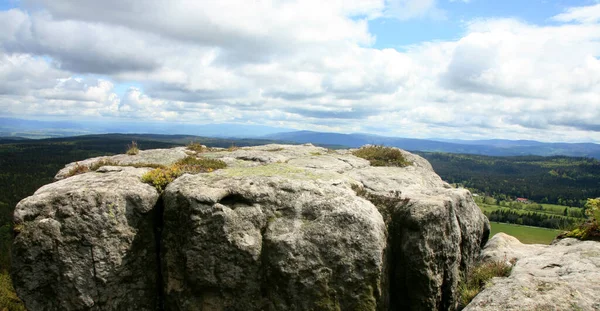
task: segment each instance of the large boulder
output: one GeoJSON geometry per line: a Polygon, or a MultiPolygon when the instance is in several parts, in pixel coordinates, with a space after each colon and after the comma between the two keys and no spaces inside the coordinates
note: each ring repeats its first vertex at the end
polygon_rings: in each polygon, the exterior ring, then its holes
{"type": "Polygon", "coordinates": [[[157,303],[157,263],[154,234],[154,208],[159,198],[158,192],[152,187],[140,181],[140,176],[149,169],[122,167],[106,167],[96,172],[91,172],[71,177],[45,186],[36,191],[34,195],[21,201],[15,209],[14,220],[19,231],[14,242],[12,252],[13,259],[12,274],[15,288],[29,310],[154,310],[157,303]]]}
{"type": "MultiPolygon", "coordinates": [[[[140,182],[140,177],[148,168],[104,167],[95,172],[70,177],[40,189],[35,195],[21,202],[14,218],[23,227],[15,243],[15,276],[22,279],[14,284],[30,310],[118,310],[158,308],[168,310],[452,310],[456,308],[457,285],[461,275],[475,260],[489,233],[489,224],[466,190],[452,188],[435,174],[428,162],[418,156],[401,151],[412,164],[406,167],[372,167],[367,160],[355,157],[349,150],[334,151],[309,145],[277,145],[211,150],[197,156],[224,160],[229,167],[214,172],[180,176],[161,193],[140,182]],[[111,205],[105,202],[130,202],[131,212],[115,215],[118,221],[110,221],[111,205]],[[71,206],[69,218],[56,211],[71,206]],[[50,301],[45,297],[60,294],[61,299],[50,301]]],[[[146,151],[139,154],[151,154],[163,164],[173,163],[191,151],[176,148],[163,151],[146,151]]],[[[114,156],[122,166],[128,156],[114,156]]],[[[96,160],[81,163],[92,166],[96,160]]]]}
{"type": "Polygon", "coordinates": [[[580,241],[569,238],[558,240],[550,245],[529,245],[520,243],[516,238],[499,232],[488,243],[482,253],[483,259],[491,261],[516,262],[508,278],[495,278],[474,299],[464,310],[468,311],[525,310],[579,310],[585,311],[600,310],[600,242],[588,241],[580,241]]]}

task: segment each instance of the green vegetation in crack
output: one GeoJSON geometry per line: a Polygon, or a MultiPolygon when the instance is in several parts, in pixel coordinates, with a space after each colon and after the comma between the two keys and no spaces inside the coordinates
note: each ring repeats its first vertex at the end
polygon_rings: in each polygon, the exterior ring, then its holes
{"type": "Polygon", "coordinates": [[[411,164],[404,156],[400,150],[396,148],[387,147],[383,146],[364,146],[352,152],[355,156],[369,160],[372,166],[386,166],[405,167],[411,164]]]}
{"type": "Polygon", "coordinates": [[[212,172],[216,170],[226,168],[226,163],[220,160],[203,158],[197,158],[192,156],[188,156],[167,167],[157,168],[147,173],[142,176],[142,182],[148,183],[152,185],[160,192],[164,190],[166,186],[180,176],[186,173],[192,174],[212,172]]]}
{"type": "Polygon", "coordinates": [[[471,301],[486,285],[493,277],[508,277],[510,274],[515,261],[511,259],[511,264],[509,264],[505,261],[501,261],[481,262],[471,267],[466,275],[464,275],[458,286],[459,311],[468,305],[471,301]]]}

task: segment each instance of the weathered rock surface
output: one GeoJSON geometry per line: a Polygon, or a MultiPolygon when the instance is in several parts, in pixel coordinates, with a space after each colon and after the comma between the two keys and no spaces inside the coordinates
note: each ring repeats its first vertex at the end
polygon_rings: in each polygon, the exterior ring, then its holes
{"type": "Polygon", "coordinates": [[[29,310],[151,310],[155,308],[157,293],[157,263],[153,231],[154,216],[152,212],[159,196],[154,188],[140,181],[140,176],[148,170],[125,167],[105,167],[107,169],[71,177],[45,186],[36,191],[34,195],[23,200],[16,207],[14,221],[22,228],[13,245],[13,260],[12,271],[15,288],[29,310]]]}
{"type": "Polygon", "coordinates": [[[488,243],[482,253],[484,260],[509,261],[513,258],[517,259],[510,276],[506,278],[495,278],[464,310],[466,311],[485,310],[600,310],[600,242],[586,241],[580,241],[569,238],[556,241],[550,245],[528,245],[520,243],[516,238],[499,232],[488,243]]]}
{"type": "Polygon", "coordinates": [[[102,161],[109,161],[121,165],[130,165],[134,164],[141,165],[145,164],[166,165],[164,166],[170,165],[187,156],[186,149],[185,147],[177,147],[179,148],[165,149],[142,150],[136,155],[121,154],[112,156],[105,156],[92,158],[68,164],[55,175],[55,180],[60,180],[69,176],[70,171],[78,165],[81,166],[90,167],[93,165],[102,161]]]}
{"type": "MultiPolygon", "coordinates": [[[[17,290],[31,310],[148,310],[156,308],[170,310],[453,310],[456,305],[456,291],[460,273],[475,260],[489,233],[489,224],[466,190],[452,188],[435,174],[427,161],[413,154],[403,152],[412,165],[405,167],[371,167],[368,161],[355,157],[347,150],[333,151],[313,146],[266,145],[229,151],[221,150],[204,153],[199,156],[223,159],[229,167],[210,173],[180,176],[161,193],[140,182],[140,175],[147,170],[122,167],[104,167],[94,172],[67,178],[42,188],[20,203],[15,214],[16,222],[23,225],[15,243],[15,272],[17,290]],[[112,205],[107,202],[118,204],[120,212],[111,218],[112,205]]],[[[142,151],[139,155],[152,154],[164,164],[174,163],[190,151],[176,148],[162,151],[142,151]]],[[[141,159],[131,159],[131,163],[140,163],[141,159]]]]}

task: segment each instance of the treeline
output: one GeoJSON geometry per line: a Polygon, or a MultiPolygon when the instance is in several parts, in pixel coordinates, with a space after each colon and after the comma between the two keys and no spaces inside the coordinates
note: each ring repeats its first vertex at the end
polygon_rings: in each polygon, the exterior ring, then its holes
{"type": "Polygon", "coordinates": [[[434,169],[445,181],[468,188],[475,189],[479,192],[495,198],[499,201],[522,197],[537,202],[580,207],[584,206],[587,198],[600,197],[600,161],[590,158],[581,158],[558,156],[547,157],[535,156],[497,157],[474,155],[418,152],[431,163],[434,169]]]}
{"type": "Polygon", "coordinates": [[[564,217],[531,212],[527,213],[521,213],[504,209],[501,209],[490,212],[484,212],[490,221],[508,223],[522,225],[541,227],[553,229],[563,229],[572,227],[576,222],[575,220],[564,217]]]}

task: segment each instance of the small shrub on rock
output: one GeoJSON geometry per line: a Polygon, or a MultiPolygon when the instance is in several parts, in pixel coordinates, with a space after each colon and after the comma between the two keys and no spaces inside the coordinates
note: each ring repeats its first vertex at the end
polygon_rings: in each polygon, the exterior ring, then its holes
{"type": "Polygon", "coordinates": [[[127,155],[137,155],[139,152],[140,151],[138,147],[137,142],[133,141],[132,142],[129,146],[128,144],[128,150],[126,152],[127,155]]]}
{"type": "Polygon", "coordinates": [[[195,142],[192,142],[186,146],[186,148],[192,151],[194,151],[198,153],[202,153],[208,151],[208,148],[205,146],[199,143],[195,142]]]}
{"type": "Polygon", "coordinates": [[[369,160],[372,166],[389,166],[404,167],[412,164],[404,158],[404,156],[400,150],[396,148],[387,147],[383,146],[364,146],[353,152],[355,156],[369,160]]]}
{"type": "Polygon", "coordinates": [[[163,191],[167,185],[173,181],[182,174],[177,166],[172,166],[168,168],[158,168],[151,171],[147,173],[142,176],[142,182],[148,183],[155,187],[159,192],[163,191]]]}
{"type": "Polygon", "coordinates": [[[183,173],[190,173],[192,174],[204,172],[211,172],[215,170],[224,168],[226,167],[226,163],[218,159],[198,158],[191,156],[185,158],[178,161],[175,165],[179,167],[183,173]]]}
{"type": "Polygon", "coordinates": [[[217,159],[197,158],[193,156],[188,156],[168,167],[159,167],[147,173],[142,176],[142,181],[153,185],[159,192],[164,190],[166,186],[177,178],[185,173],[193,174],[200,173],[207,173],[215,170],[225,168],[227,163],[217,159]]]}
{"type": "Polygon", "coordinates": [[[510,265],[505,261],[492,261],[490,262],[483,262],[478,264],[471,268],[467,275],[463,277],[458,287],[459,297],[459,310],[460,310],[467,306],[470,302],[486,285],[493,277],[508,277],[512,269],[513,260],[510,265]]]}

